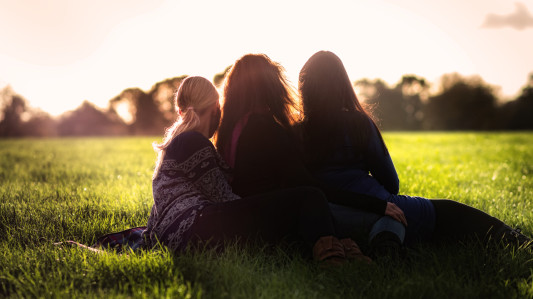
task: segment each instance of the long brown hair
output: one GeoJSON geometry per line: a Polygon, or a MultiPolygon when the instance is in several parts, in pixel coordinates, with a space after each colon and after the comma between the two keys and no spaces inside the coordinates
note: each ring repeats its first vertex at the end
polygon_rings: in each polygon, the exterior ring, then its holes
{"type": "Polygon", "coordinates": [[[349,77],[341,60],[334,53],[327,51],[320,51],[311,56],[300,71],[298,88],[301,96],[304,115],[302,122],[304,145],[311,168],[320,167],[329,156],[337,149],[345,144],[347,135],[356,152],[351,154],[364,154],[368,146],[370,132],[373,120],[359,101],[356,95],[349,77]]]}
{"type": "Polygon", "coordinates": [[[249,113],[268,113],[285,129],[290,130],[298,116],[298,103],[295,91],[290,85],[286,77],[284,68],[279,64],[272,61],[266,54],[246,54],[236,61],[224,81],[222,117],[216,140],[217,149],[223,154],[229,144],[233,130],[238,122],[249,113]]]}

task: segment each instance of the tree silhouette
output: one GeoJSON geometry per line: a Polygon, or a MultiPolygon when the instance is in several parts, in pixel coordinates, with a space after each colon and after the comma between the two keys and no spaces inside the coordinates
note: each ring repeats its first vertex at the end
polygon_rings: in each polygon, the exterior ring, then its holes
{"type": "Polygon", "coordinates": [[[441,78],[442,92],[436,96],[430,97],[425,109],[424,128],[434,130],[486,130],[495,128],[494,120],[496,116],[496,99],[493,93],[493,88],[485,83],[477,76],[466,78],[455,73],[445,75],[441,78]]]}
{"type": "Polygon", "coordinates": [[[502,124],[506,129],[515,130],[529,130],[533,129],[533,73],[530,73],[529,82],[524,86],[520,95],[513,101],[505,104],[501,109],[501,119],[502,124]]]}
{"type": "Polygon", "coordinates": [[[423,112],[423,107],[422,98],[427,97],[428,87],[425,79],[412,75],[404,75],[394,88],[389,88],[386,83],[379,79],[372,81],[365,79],[357,81],[355,84],[360,90],[360,95],[366,99],[365,102],[376,118],[380,127],[385,130],[415,130],[420,128],[422,122],[423,112]]]}
{"type": "Polygon", "coordinates": [[[12,137],[23,136],[24,134],[22,126],[23,120],[22,121],[23,115],[27,109],[27,101],[21,96],[16,94],[9,85],[0,92],[0,97],[1,105],[3,108],[3,113],[2,118],[0,122],[0,136],[7,137],[12,137]]]}
{"type": "Polygon", "coordinates": [[[57,128],[60,136],[92,136],[101,135],[114,136],[123,135],[127,133],[126,125],[117,117],[113,113],[109,114],[97,108],[91,103],[85,100],[80,107],[73,111],[67,112],[60,117],[57,128]]]}
{"type": "Polygon", "coordinates": [[[219,73],[215,74],[213,78],[213,82],[214,84],[217,88],[221,86],[226,76],[230,69],[231,69],[232,65],[225,67],[225,70],[219,73]]]}
{"type": "MultiPolygon", "coordinates": [[[[361,101],[375,117],[380,128],[387,130],[494,130],[533,130],[533,73],[529,74],[529,79],[516,99],[498,106],[494,92],[495,88],[485,82],[478,76],[465,77],[455,73],[443,75],[440,80],[440,89],[438,93],[430,96],[429,85],[425,79],[414,75],[405,75],[391,88],[381,79],[363,79],[354,83],[361,101]]],[[[31,107],[23,96],[17,94],[8,86],[0,90],[0,137],[36,136],[115,135],[161,135],[165,129],[175,121],[174,95],[186,75],[160,80],[147,92],[137,88],[128,88],[110,100],[108,110],[102,110],[86,101],[74,111],[67,112],[56,119],[45,112],[31,107]]],[[[229,65],[225,70],[215,75],[213,79],[215,85],[220,86],[231,67],[229,65]]]]}
{"type": "Polygon", "coordinates": [[[28,120],[22,123],[23,136],[42,137],[50,137],[58,135],[57,130],[57,124],[56,120],[47,113],[41,110],[34,109],[30,112],[30,116],[28,120]]]}
{"type": "MultiPolygon", "coordinates": [[[[129,132],[132,134],[141,135],[160,134],[165,126],[163,114],[159,110],[157,106],[149,94],[147,94],[142,90],[138,88],[130,88],[120,92],[122,93],[110,100],[110,107],[114,108],[120,105],[126,104],[132,117],[132,121],[129,127],[129,132]]],[[[117,109],[111,109],[115,111],[117,109]]]]}
{"type": "Polygon", "coordinates": [[[174,95],[182,81],[187,75],[167,79],[156,83],[147,94],[139,88],[129,88],[124,90],[120,94],[109,101],[109,109],[117,114],[121,107],[127,107],[129,115],[128,119],[130,134],[141,135],[159,135],[163,133],[164,129],[174,122],[176,118],[176,114],[173,101],[174,95]]]}
{"type": "Polygon", "coordinates": [[[149,93],[161,112],[162,112],[165,119],[166,126],[172,124],[176,119],[177,115],[175,109],[174,96],[179,87],[181,84],[181,82],[188,76],[184,75],[178,77],[170,78],[156,83],[151,89],[149,93]]]}
{"type": "Polygon", "coordinates": [[[410,130],[417,130],[421,128],[424,115],[423,111],[424,107],[424,100],[427,100],[429,93],[429,85],[424,78],[413,75],[404,75],[400,81],[396,86],[396,89],[401,91],[403,102],[402,108],[403,110],[405,123],[403,128],[410,130]]]}

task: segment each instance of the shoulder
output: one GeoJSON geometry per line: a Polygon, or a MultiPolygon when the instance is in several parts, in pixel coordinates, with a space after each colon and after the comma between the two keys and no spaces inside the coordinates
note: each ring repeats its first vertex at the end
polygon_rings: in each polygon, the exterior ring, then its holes
{"type": "Polygon", "coordinates": [[[201,134],[195,131],[187,131],[176,136],[170,144],[166,151],[165,159],[174,159],[181,160],[201,150],[214,150],[214,147],[210,140],[201,134]]]}
{"type": "Polygon", "coordinates": [[[365,116],[365,118],[370,128],[372,128],[374,130],[378,130],[377,126],[373,119],[369,116],[365,116]]]}
{"type": "Polygon", "coordinates": [[[365,114],[359,113],[355,113],[351,115],[352,125],[353,123],[352,127],[357,128],[355,129],[359,131],[364,135],[366,135],[372,138],[378,137],[380,133],[378,128],[371,116],[365,114]]]}
{"type": "Polygon", "coordinates": [[[371,117],[367,117],[368,126],[367,129],[372,137],[375,138],[381,139],[381,133],[377,125],[371,117]]]}
{"type": "Polygon", "coordinates": [[[354,122],[361,128],[370,131],[377,130],[377,127],[374,121],[371,116],[366,114],[367,113],[355,112],[351,112],[351,113],[343,115],[344,119],[347,120],[354,122]]]}

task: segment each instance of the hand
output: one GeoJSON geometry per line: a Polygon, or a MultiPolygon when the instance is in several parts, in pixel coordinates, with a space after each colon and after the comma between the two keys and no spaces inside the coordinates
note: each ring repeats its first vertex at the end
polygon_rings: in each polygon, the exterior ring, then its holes
{"type": "Polygon", "coordinates": [[[394,219],[400,222],[406,226],[407,226],[407,222],[404,214],[402,210],[393,203],[388,202],[386,206],[385,215],[389,216],[394,219]]]}

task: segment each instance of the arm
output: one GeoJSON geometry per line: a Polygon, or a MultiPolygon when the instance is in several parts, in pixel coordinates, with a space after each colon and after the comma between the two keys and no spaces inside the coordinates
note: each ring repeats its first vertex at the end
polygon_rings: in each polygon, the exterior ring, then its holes
{"type": "Polygon", "coordinates": [[[380,133],[371,121],[371,127],[370,140],[368,150],[368,158],[366,162],[372,176],[392,194],[398,194],[399,190],[399,179],[395,168],[389,153],[383,142],[381,142],[380,133]]]}

